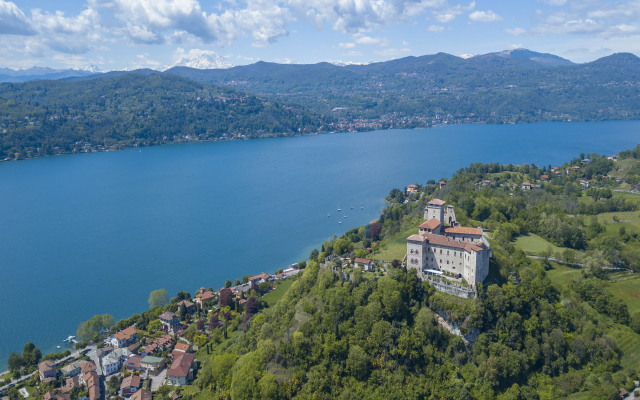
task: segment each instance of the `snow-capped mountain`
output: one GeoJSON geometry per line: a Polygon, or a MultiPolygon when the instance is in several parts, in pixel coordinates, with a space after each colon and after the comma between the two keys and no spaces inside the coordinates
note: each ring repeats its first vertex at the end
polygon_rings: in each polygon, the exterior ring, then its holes
{"type": "Polygon", "coordinates": [[[98,73],[107,72],[94,65],[85,65],[85,66],[78,68],[74,68],[74,70],[87,72],[94,73],[98,73]]]}
{"type": "Polygon", "coordinates": [[[354,62],[350,61],[346,62],[340,61],[333,61],[335,62],[330,61],[329,63],[334,65],[337,66],[341,67],[355,65],[367,65],[373,63],[371,62],[354,62]]]}
{"type": "Polygon", "coordinates": [[[163,67],[158,70],[165,71],[174,67],[187,67],[197,69],[225,69],[232,68],[234,65],[227,60],[216,53],[204,54],[198,56],[188,57],[184,57],[172,65],[163,67]]]}

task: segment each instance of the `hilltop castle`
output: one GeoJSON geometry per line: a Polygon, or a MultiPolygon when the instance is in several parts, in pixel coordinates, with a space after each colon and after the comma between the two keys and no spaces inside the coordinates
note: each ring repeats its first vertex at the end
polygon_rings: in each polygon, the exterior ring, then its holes
{"type": "Polygon", "coordinates": [[[444,272],[460,275],[472,286],[482,282],[488,274],[489,269],[490,247],[481,228],[473,228],[461,227],[456,218],[453,206],[449,205],[445,208],[445,202],[439,199],[433,199],[426,206],[424,216],[426,221],[419,226],[419,233],[407,237],[407,267],[417,269],[419,277],[423,278],[427,275],[440,275],[444,272]]]}

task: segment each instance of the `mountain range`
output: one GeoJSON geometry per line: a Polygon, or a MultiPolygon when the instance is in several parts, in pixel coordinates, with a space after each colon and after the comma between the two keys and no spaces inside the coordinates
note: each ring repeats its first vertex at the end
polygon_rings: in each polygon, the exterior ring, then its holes
{"type": "MultiPolygon", "coordinates": [[[[549,53],[540,53],[521,48],[510,50],[482,55],[470,55],[466,54],[459,57],[443,53],[433,55],[413,56],[382,62],[370,62],[364,63],[342,62],[307,64],[286,64],[268,63],[260,61],[256,63],[237,67],[223,57],[213,52],[199,55],[184,57],[172,65],[167,65],[157,68],[157,71],[174,73],[179,75],[188,74],[181,69],[189,69],[201,71],[212,71],[211,73],[203,72],[195,72],[195,76],[211,75],[215,76],[248,75],[258,71],[268,65],[267,69],[270,73],[278,69],[285,71],[298,67],[331,65],[359,72],[368,71],[383,71],[399,67],[414,66],[424,63],[444,63],[450,66],[458,65],[466,65],[479,67],[497,63],[502,67],[515,68],[532,68],[538,66],[558,67],[575,65],[571,61],[549,53]]],[[[44,79],[56,80],[61,79],[80,78],[96,74],[128,72],[145,70],[133,69],[106,71],[92,65],[74,69],[56,69],[35,66],[31,68],[14,70],[7,68],[0,68],[0,82],[21,82],[44,79]]]]}

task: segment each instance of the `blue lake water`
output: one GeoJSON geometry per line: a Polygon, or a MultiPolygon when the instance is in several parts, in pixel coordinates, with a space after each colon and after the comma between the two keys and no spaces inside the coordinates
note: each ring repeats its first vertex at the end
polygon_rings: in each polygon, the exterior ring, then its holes
{"type": "Polygon", "coordinates": [[[461,167],[477,162],[556,164],[585,153],[613,154],[640,143],[640,121],[593,123],[548,123],[517,125],[460,125],[425,129],[333,134],[279,139],[183,144],[103,153],[67,155],[0,164],[0,368],[5,368],[8,355],[31,340],[45,353],[64,347],[62,340],[75,332],[78,324],[96,314],[109,313],[117,319],[146,310],[149,292],[164,287],[173,296],[180,290],[194,291],[201,286],[216,288],[243,275],[271,272],[303,259],[325,239],[377,218],[385,197],[392,188],[449,176],[461,167]]]}

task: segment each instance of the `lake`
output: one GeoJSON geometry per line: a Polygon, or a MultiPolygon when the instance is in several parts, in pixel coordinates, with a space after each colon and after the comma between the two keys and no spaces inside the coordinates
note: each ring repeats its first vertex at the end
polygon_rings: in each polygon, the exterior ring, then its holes
{"type": "Polygon", "coordinates": [[[10,351],[19,351],[30,340],[45,353],[64,350],[63,338],[75,333],[78,324],[96,314],[111,313],[117,320],[147,309],[149,292],[164,287],[172,297],[181,289],[194,293],[200,286],[220,288],[226,280],[263,272],[270,272],[307,258],[312,249],[331,236],[370,222],[378,216],[385,196],[395,187],[451,176],[455,171],[474,162],[557,164],[586,153],[614,154],[640,143],[640,120],[591,123],[548,123],[513,125],[460,125],[411,130],[395,130],[244,141],[179,144],[114,152],[58,156],[0,164],[0,303],[3,317],[0,322],[0,368],[4,369],[10,351]]]}

